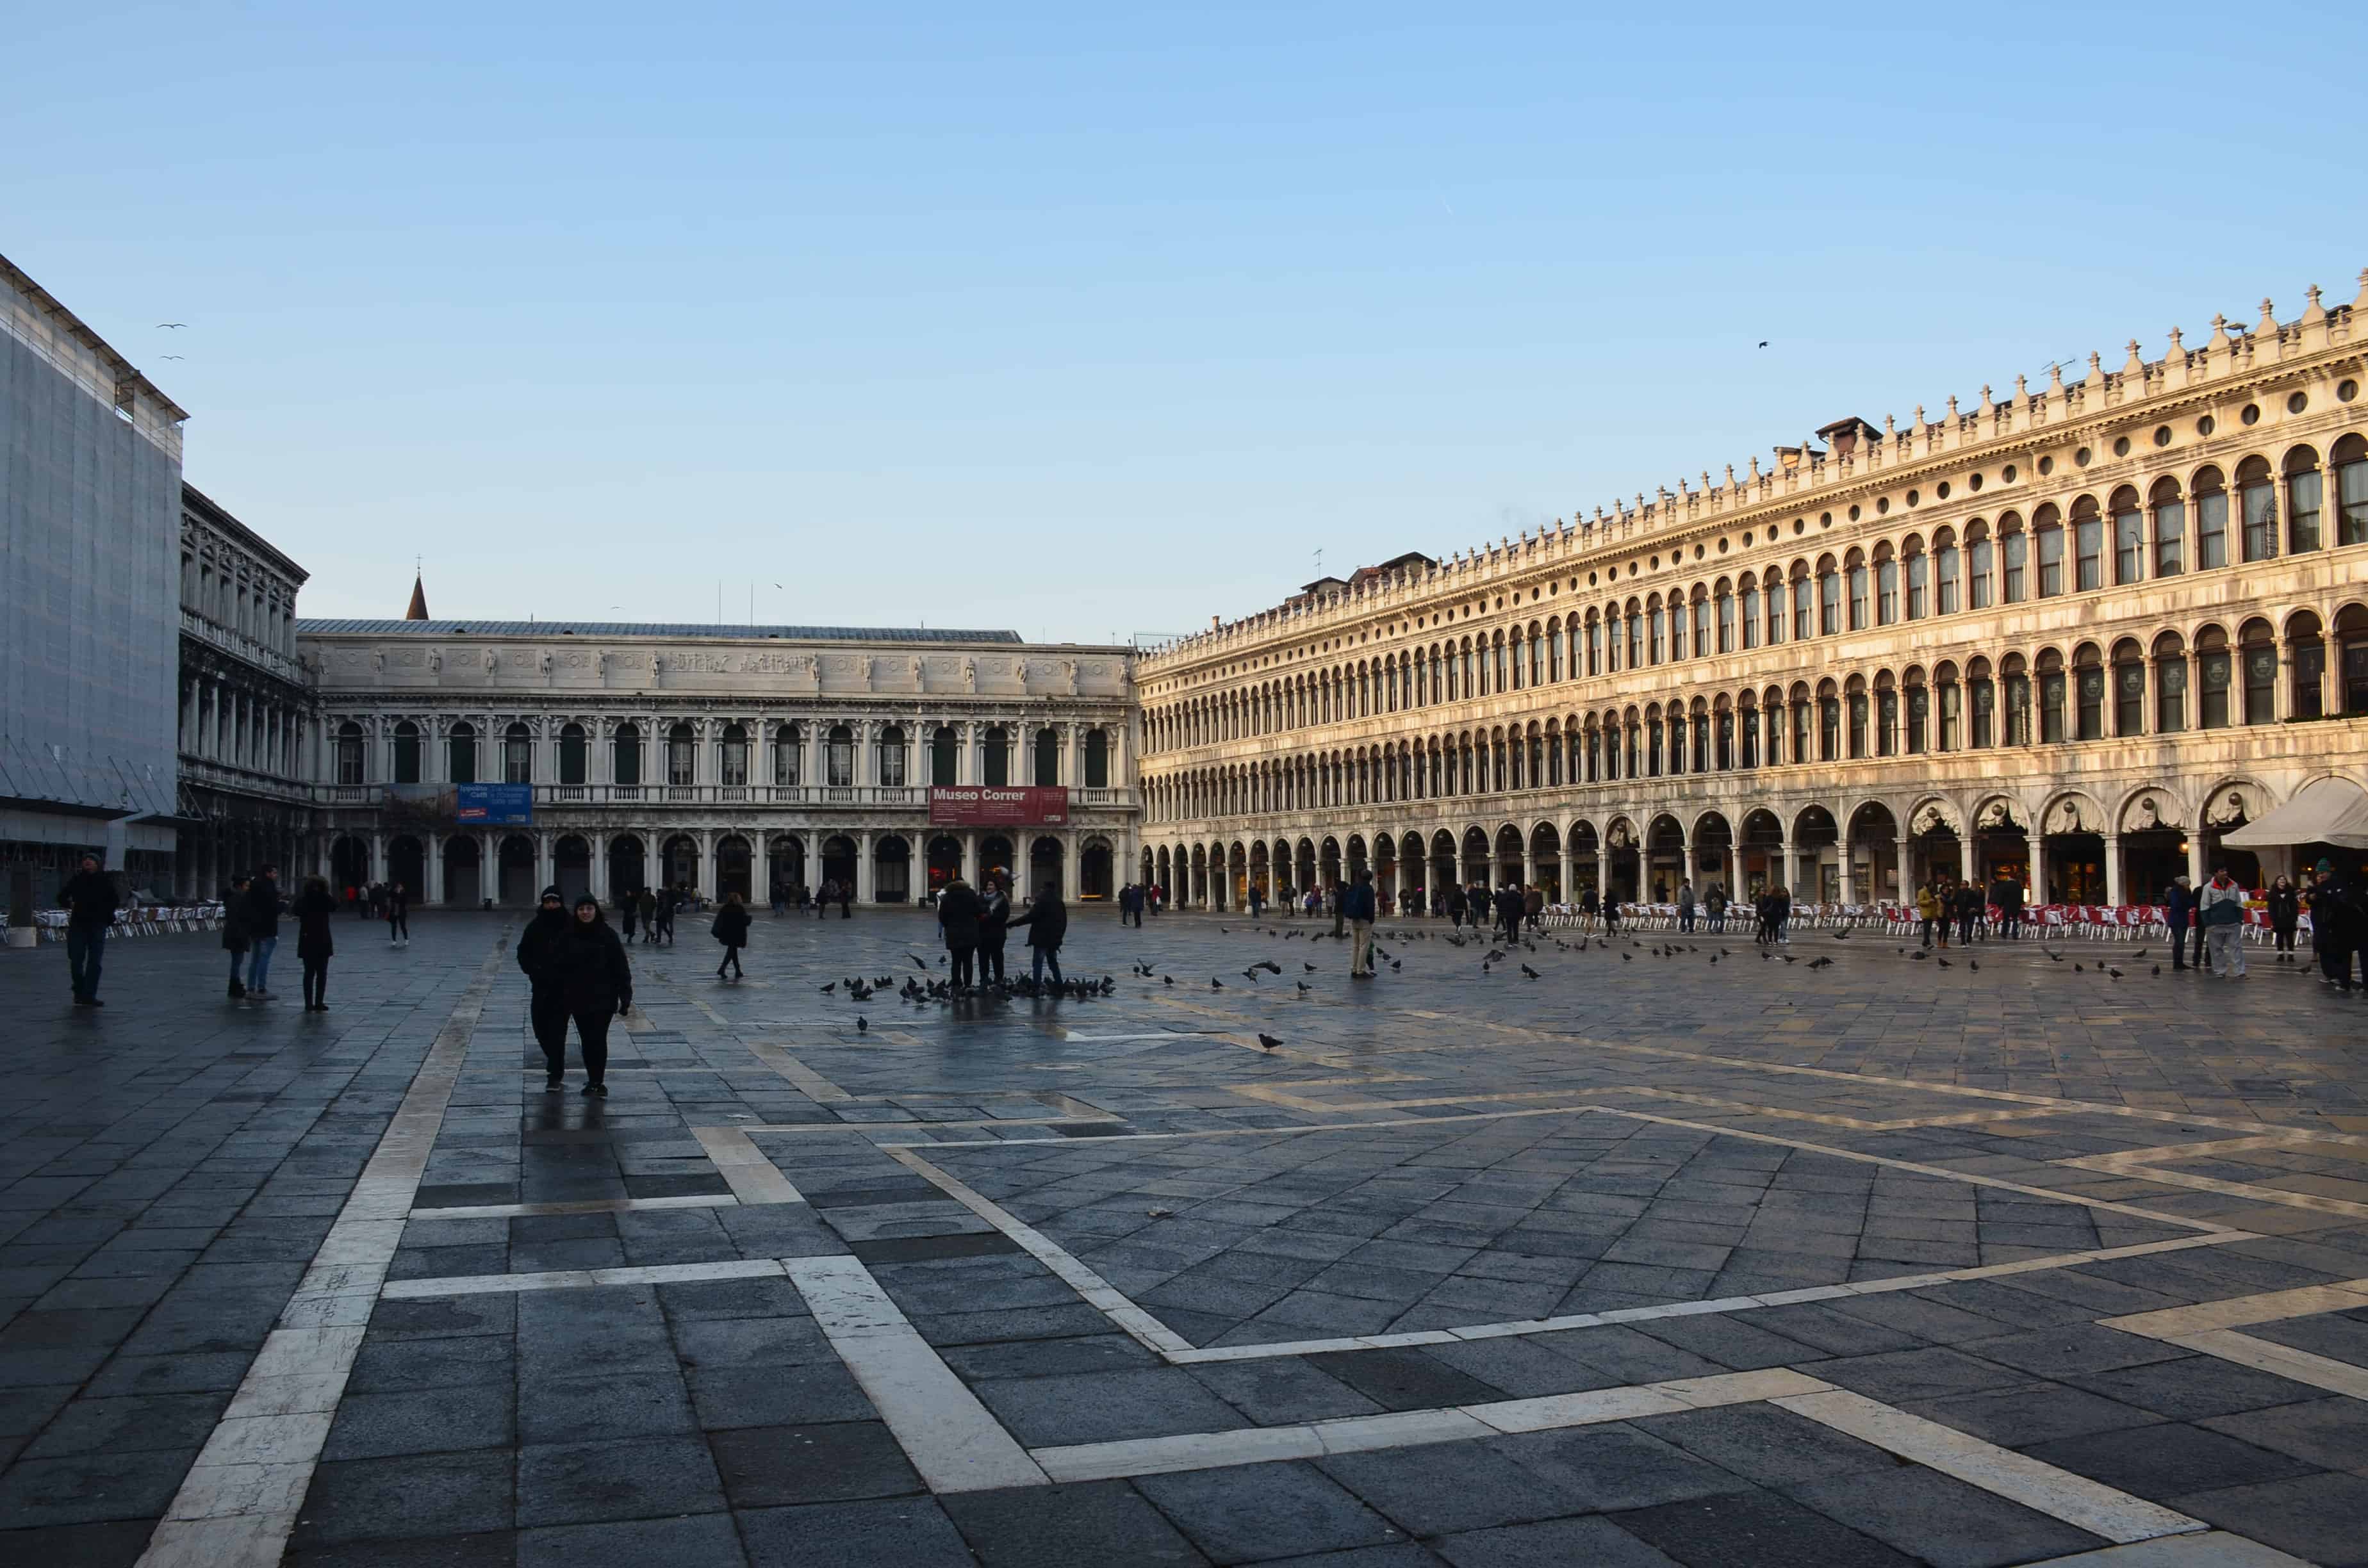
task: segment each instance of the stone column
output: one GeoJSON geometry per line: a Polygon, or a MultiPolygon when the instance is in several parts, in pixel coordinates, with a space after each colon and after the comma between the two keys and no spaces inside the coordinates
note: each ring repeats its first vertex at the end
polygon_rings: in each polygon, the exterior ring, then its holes
{"type": "Polygon", "coordinates": [[[1781,840],[1776,848],[1771,881],[1797,895],[1799,890],[1795,876],[1793,846],[1788,840],[1781,840]]]}
{"type": "Polygon", "coordinates": [[[752,866],[750,903],[765,903],[769,907],[774,884],[771,859],[772,834],[760,824],[751,834],[752,866]]]}
{"type": "Polygon", "coordinates": [[[2103,835],[2107,904],[2117,908],[2123,903],[2123,874],[2119,834],[2103,835]]]}
{"type": "Polygon", "coordinates": [[[2204,831],[2200,825],[2187,832],[2188,871],[2192,888],[2200,889],[2208,877],[2205,848],[2204,831]]]}
{"type": "Polygon", "coordinates": [[[553,836],[548,829],[537,828],[531,833],[535,854],[535,892],[555,884],[555,858],[553,836]]]}
{"type": "Polygon", "coordinates": [[[2049,903],[2044,835],[2035,820],[2032,828],[2026,833],[2029,856],[2030,890],[2028,903],[2034,904],[2049,903]]]}
{"type": "Polygon", "coordinates": [[[874,898],[874,881],[871,859],[871,833],[867,830],[859,830],[852,835],[856,845],[856,903],[869,904],[874,898]]]}
{"type": "Polygon", "coordinates": [[[720,896],[720,879],[717,857],[717,845],[721,835],[713,827],[700,827],[693,834],[700,846],[700,861],[699,881],[694,883],[694,890],[712,898],[720,896]]]}
{"type": "Polygon", "coordinates": [[[365,876],[365,881],[379,879],[384,877],[387,865],[384,834],[374,828],[370,836],[370,867],[365,876]]]}
{"type": "Polygon", "coordinates": [[[605,905],[610,901],[610,892],[608,885],[607,835],[596,832],[588,832],[584,835],[589,849],[590,860],[587,871],[586,890],[605,905]]]}
{"type": "Polygon", "coordinates": [[[431,831],[423,835],[425,846],[423,899],[428,905],[440,904],[444,899],[443,869],[439,836],[431,831]]]}
{"type": "MultiPolygon", "coordinates": [[[[1960,835],[1960,880],[1968,883],[1974,882],[1975,875],[1975,849],[1974,836],[1969,833],[1960,835]]],[[[1903,896],[1907,891],[1903,885],[1903,896]]]]}
{"type": "Polygon", "coordinates": [[[1843,832],[1837,843],[1839,868],[1839,901],[1845,905],[1857,902],[1853,861],[1853,843],[1849,834],[1849,824],[1845,824],[1843,832]]]}

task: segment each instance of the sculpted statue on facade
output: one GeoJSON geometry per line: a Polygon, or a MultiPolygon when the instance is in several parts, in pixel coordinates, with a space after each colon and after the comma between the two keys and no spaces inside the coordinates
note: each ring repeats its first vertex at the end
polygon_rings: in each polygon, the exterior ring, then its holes
{"type": "Polygon", "coordinates": [[[973,693],[977,690],[978,671],[974,657],[965,656],[962,663],[962,676],[965,690],[973,693]]]}

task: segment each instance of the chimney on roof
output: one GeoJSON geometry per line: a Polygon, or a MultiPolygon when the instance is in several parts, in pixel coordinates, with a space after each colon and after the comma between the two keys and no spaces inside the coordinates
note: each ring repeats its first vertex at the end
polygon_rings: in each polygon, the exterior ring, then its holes
{"type": "Polygon", "coordinates": [[[1837,458],[1848,458],[1853,455],[1863,437],[1871,442],[1875,434],[1871,425],[1861,418],[1851,416],[1832,422],[1814,432],[1816,437],[1827,442],[1830,452],[1837,458]]]}
{"type": "Polygon", "coordinates": [[[416,574],[414,589],[403,619],[424,621],[430,619],[424,592],[424,575],[416,574]]]}
{"type": "Polygon", "coordinates": [[[1211,631],[1214,631],[1222,629],[1222,616],[1212,614],[1211,618],[1211,631]]]}

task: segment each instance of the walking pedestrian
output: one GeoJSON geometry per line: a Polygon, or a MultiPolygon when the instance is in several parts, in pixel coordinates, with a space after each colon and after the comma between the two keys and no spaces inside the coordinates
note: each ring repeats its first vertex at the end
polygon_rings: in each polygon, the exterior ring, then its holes
{"type": "Polygon", "coordinates": [[[409,939],[408,920],[409,892],[404,883],[397,881],[391,884],[387,890],[386,916],[389,926],[391,945],[396,948],[407,948],[409,939]]]}
{"type": "Polygon", "coordinates": [[[1451,885],[1446,893],[1446,911],[1451,920],[1452,927],[1459,932],[1463,926],[1467,908],[1467,901],[1463,888],[1460,883],[1451,885]]]}
{"type": "Polygon", "coordinates": [[[724,904],[718,911],[712,925],[711,934],[724,946],[724,957],[717,971],[719,980],[724,979],[727,967],[734,980],[744,978],[740,957],[741,950],[747,943],[751,919],[737,890],[727,893],[724,904]]]}
{"type": "Polygon", "coordinates": [[[302,969],[302,985],[305,1012],[325,1011],[325,980],[329,960],[335,952],[330,923],[339,904],[324,877],[315,876],[308,878],[290,910],[298,922],[297,952],[302,969]]]}
{"type": "Polygon", "coordinates": [[[1130,883],[1121,892],[1121,926],[1131,924],[1138,929],[1142,926],[1146,894],[1144,887],[1139,884],[1130,883]]]}
{"type": "Polygon", "coordinates": [[[975,960],[980,941],[983,899],[958,873],[946,885],[939,899],[938,916],[941,937],[951,956],[951,983],[958,993],[969,991],[975,983],[975,960]]]}
{"type": "Polygon", "coordinates": [[[1958,929],[1958,940],[1961,948],[1970,948],[1985,910],[1985,900],[1981,889],[1970,881],[1956,884],[1952,895],[1958,929]]]}
{"type": "Polygon", "coordinates": [[[558,886],[542,890],[537,913],[528,923],[516,948],[516,960],[530,984],[529,1017],[533,1036],[544,1054],[547,1069],[546,1092],[557,1092],[563,1086],[568,1014],[561,949],[572,921],[558,886]]]}
{"type": "Polygon", "coordinates": [[[1050,965],[1055,985],[1064,982],[1057,955],[1065,935],[1067,914],[1056,885],[1048,883],[1040,889],[1027,913],[1008,922],[1010,927],[1029,926],[1034,981],[1041,987],[1045,968],[1050,965]]]}
{"type": "Polygon", "coordinates": [[[826,878],[817,890],[815,911],[817,920],[826,918],[829,905],[836,896],[836,883],[834,880],[826,878]]]}
{"type": "Polygon", "coordinates": [[[1772,888],[1770,897],[1770,944],[1789,945],[1789,920],[1792,910],[1792,896],[1786,885],[1777,884],[1772,888]]]}
{"type": "Polygon", "coordinates": [[[252,953],[249,966],[248,994],[250,998],[269,999],[268,979],[270,964],[279,941],[279,920],[283,909],[275,864],[265,864],[250,886],[247,901],[247,923],[252,953]]]}
{"type": "Polygon", "coordinates": [[[1005,983],[1005,951],[1011,910],[1008,878],[998,869],[988,873],[980,897],[979,926],[979,983],[983,985],[1005,983]]]}
{"type": "MultiPolygon", "coordinates": [[[[638,913],[638,900],[635,891],[626,890],[618,900],[623,943],[630,944],[634,940],[638,913]]],[[[567,913],[563,906],[561,913],[564,916],[567,913]]]]}
{"type": "Polygon", "coordinates": [[[843,880],[839,884],[838,896],[841,920],[851,918],[851,903],[854,886],[853,878],[843,880]]]}
{"type": "Polygon", "coordinates": [[[1526,905],[1523,890],[1518,882],[1508,880],[1498,892],[1496,902],[1496,912],[1505,942],[1508,947],[1520,941],[1520,924],[1526,905]]]}
{"type": "Polygon", "coordinates": [[[1677,902],[1679,930],[1682,933],[1692,933],[1695,928],[1697,901],[1694,890],[1690,879],[1681,881],[1678,892],[1677,902]]]}
{"type": "Polygon", "coordinates": [[[1372,978],[1374,972],[1372,965],[1372,927],[1377,916],[1376,901],[1371,870],[1359,870],[1354,885],[1346,891],[1342,901],[1351,936],[1350,978],[1372,978]]]}
{"type": "Polygon", "coordinates": [[[657,936],[656,924],[659,903],[658,895],[655,890],[645,886],[640,892],[637,901],[644,946],[655,944],[657,936]]]}
{"type": "Polygon", "coordinates": [[[1265,897],[1262,886],[1254,881],[1249,888],[1247,896],[1249,910],[1254,922],[1261,918],[1265,903],[1265,897]]]}
{"type": "Polygon", "coordinates": [[[1343,907],[1343,897],[1347,890],[1337,875],[1328,885],[1326,892],[1327,902],[1331,904],[1334,920],[1332,935],[1337,939],[1346,936],[1346,917],[1343,907]]]}
{"type": "Polygon", "coordinates": [[[1729,901],[1723,883],[1713,882],[1708,889],[1703,899],[1703,912],[1713,931],[1723,935],[1729,901]]]}
{"type": "Polygon", "coordinates": [[[1945,949],[1947,939],[1941,887],[1936,878],[1918,889],[1915,900],[1919,924],[1919,947],[1928,950],[1934,946],[1936,926],[1940,927],[1940,944],[1945,949]]]}
{"type": "Polygon", "coordinates": [[[677,884],[670,883],[661,889],[656,901],[656,930],[669,947],[674,943],[676,916],[684,898],[683,889],[677,884]]]}
{"type": "Polygon", "coordinates": [[[2214,976],[2221,978],[2244,978],[2247,972],[2241,940],[2246,907],[2246,891],[2234,882],[2226,865],[2218,867],[2198,900],[2199,921],[2205,934],[2214,976]]]}
{"type": "Polygon", "coordinates": [[[1607,891],[1602,896],[1600,906],[1603,928],[1608,937],[1619,931],[1622,910],[1621,902],[1616,892],[1607,891]]]}
{"type": "Polygon", "coordinates": [[[244,973],[250,944],[245,901],[250,886],[250,879],[241,874],[233,880],[229,895],[224,900],[221,946],[231,954],[227,994],[229,999],[240,999],[247,994],[244,973]]]}
{"type": "Polygon", "coordinates": [[[1544,908],[1544,896],[1543,889],[1531,884],[1523,891],[1523,918],[1527,928],[1533,931],[1542,927],[1542,917],[1544,908]]]}
{"type": "MultiPolygon", "coordinates": [[[[613,1018],[630,1011],[632,992],[630,961],[614,930],[606,922],[597,900],[588,893],[579,896],[557,951],[557,963],[566,1010],[575,1026],[587,1080],[582,1092],[588,1096],[606,1097],[607,1035],[613,1018]]],[[[556,1090],[564,1072],[564,1048],[546,1089],[556,1090]]]]}
{"type": "Polygon", "coordinates": [[[2188,931],[2196,925],[2197,897],[2186,875],[2176,876],[2164,894],[2165,921],[2175,971],[2184,971],[2188,967],[2187,957],[2188,931]]]}
{"type": "Polygon", "coordinates": [[[112,877],[102,869],[97,855],[83,854],[77,872],[63,885],[59,901],[68,910],[67,946],[74,1003],[77,1006],[104,1006],[97,994],[106,941],[122,900],[112,877]]]}
{"type": "Polygon", "coordinates": [[[2294,963],[2301,902],[2299,893],[2289,878],[2282,875],[2275,879],[2267,894],[2267,915],[2274,935],[2275,954],[2273,961],[2283,964],[2294,963]]]}

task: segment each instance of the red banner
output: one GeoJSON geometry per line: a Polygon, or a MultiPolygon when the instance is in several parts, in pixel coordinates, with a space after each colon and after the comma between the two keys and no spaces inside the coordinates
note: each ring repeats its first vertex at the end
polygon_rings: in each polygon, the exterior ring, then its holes
{"type": "Polygon", "coordinates": [[[929,820],[932,825],[989,826],[1064,825],[1068,820],[1069,790],[1064,787],[980,786],[932,786],[929,794],[929,820]]]}

